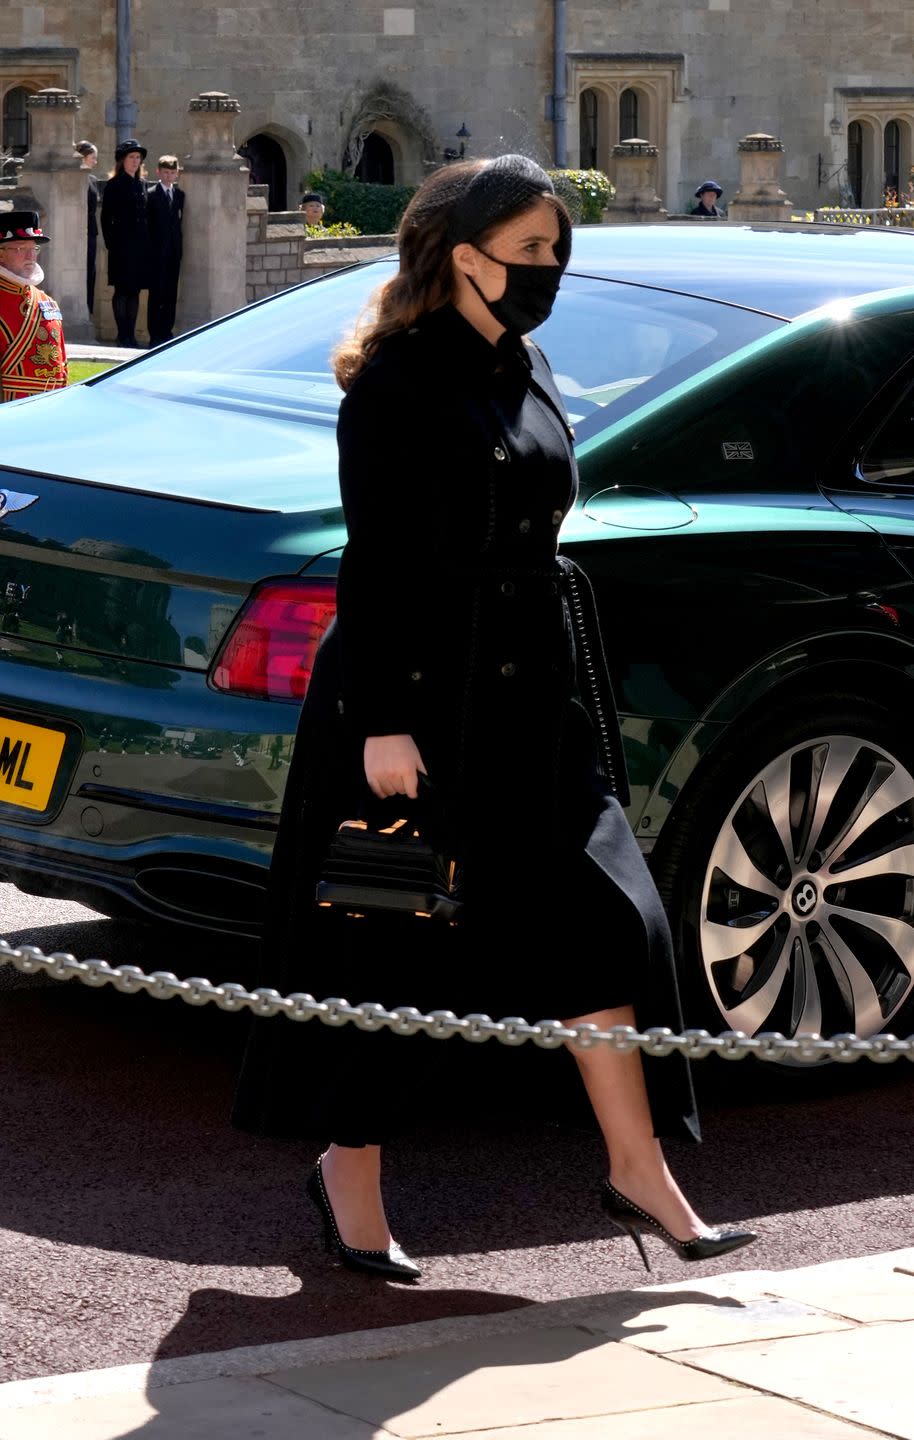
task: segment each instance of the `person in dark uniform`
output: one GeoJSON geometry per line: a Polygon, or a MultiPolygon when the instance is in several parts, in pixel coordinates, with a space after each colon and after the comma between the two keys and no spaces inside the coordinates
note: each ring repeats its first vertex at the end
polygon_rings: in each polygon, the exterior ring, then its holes
{"type": "Polygon", "coordinates": [[[141,290],[149,287],[149,263],[145,184],[139,173],[148,150],[132,139],[119,144],[115,151],[115,168],[104,188],[101,211],[101,227],[108,254],[108,282],[114,289],[112,303],[117,330],[117,344],[127,347],[137,347],[135,330],[141,290]]]}
{"type": "Polygon", "coordinates": [[[157,182],[149,188],[147,199],[147,220],[150,249],[150,279],[148,303],[148,327],[151,347],[173,339],[179,276],[183,250],[182,226],[185,200],[184,190],[178,185],[179,163],[176,155],[161,155],[157,164],[157,182]]]}
{"type": "Polygon", "coordinates": [[[86,275],[87,285],[87,306],[90,317],[93,313],[94,307],[98,229],[97,212],[99,195],[98,184],[93,172],[98,160],[98,148],[89,141],[81,141],[74,147],[81,160],[80,170],[86,171],[87,193],[87,267],[86,275]]]}
{"type": "MultiPolygon", "coordinates": [[[[548,362],[526,334],[547,319],[570,254],[571,222],[545,171],[522,156],[453,164],[425,179],[400,222],[400,272],[382,287],[373,312],[333,357],[344,396],[338,423],[340,483],[348,537],[339,572],[337,617],[322,640],[300,721],[273,860],[261,984],[353,999],[599,1025],[681,1025],[670,937],[662,906],[623,810],[628,794],[620,737],[588,582],[557,550],[559,528],[577,493],[572,434],[548,362]],[[460,925],[382,917],[355,922],[314,904],[315,884],[330,838],[368,800],[396,815],[418,798],[419,776],[427,776],[464,872],[464,910],[460,925]]],[[[381,1146],[412,1118],[436,1041],[255,1019],[233,1111],[236,1124],[262,1132],[330,1139],[306,1185],[334,1250],[352,1268],[409,1280],[420,1272],[391,1238],[380,1191],[381,1146]]],[[[750,1233],[711,1231],[693,1211],[666,1167],[657,1135],[700,1136],[685,1058],[650,1059],[597,1046],[573,1050],[611,1159],[601,1201],[613,1221],[636,1237],[650,1228],[688,1260],[727,1252],[754,1239],[750,1233]]]]}
{"type": "Polygon", "coordinates": [[[690,213],[701,218],[723,218],[723,213],[718,207],[716,202],[722,194],[722,187],[714,180],[706,180],[700,184],[694,193],[698,203],[690,213]]]}

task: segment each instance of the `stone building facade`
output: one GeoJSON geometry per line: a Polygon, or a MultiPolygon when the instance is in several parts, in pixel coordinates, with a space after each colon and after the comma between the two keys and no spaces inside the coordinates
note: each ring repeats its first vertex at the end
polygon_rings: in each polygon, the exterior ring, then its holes
{"type": "MultiPolygon", "coordinates": [[[[795,203],[807,209],[842,198],[877,205],[887,183],[905,183],[912,160],[914,125],[914,5],[902,0],[679,0],[422,0],[392,6],[383,0],[198,0],[130,0],[131,48],[131,128],[155,153],[186,150],[186,97],[209,88],[227,91],[241,102],[238,140],[248,142],[256,179],[270,185],[270,209],[292,208],[309,169],[358,160],[364,177],[414,183],[449,154],[487,155],[512,147],[553,163],[565,129],[565,162],[613,169],[612,147],[635,134],[658,147],[658,192],[671,213],[685,208],[697,181],[712,175],[731,194],[737,185],[737,141],[749,132],[778,134],[786,145],[783,184],[795,203]],[[556,16],[565,36],[565,62],[555,66],[556,16]]],[[[117,0],[5,0],[0,10],[0,140],[13,150],[27,145],[24,95],[53,84],[80,95],[82,130],[101,147],[103,167],[115,144],[117,0]]]]}

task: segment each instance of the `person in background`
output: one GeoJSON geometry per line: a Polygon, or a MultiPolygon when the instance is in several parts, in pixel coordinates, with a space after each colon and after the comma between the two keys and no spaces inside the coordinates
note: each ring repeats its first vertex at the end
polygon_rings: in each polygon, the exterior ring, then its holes
{"type": "Polygon", "coordinates": [[[698,203],[692,210],[690,214],[703,218],[723,218],[723,213],[718,207],[716,202],[722,194],[722,187],[714,180],[705,180],[694,193],[698,203]]]}
{"type": "Polygon", "coordinates": [[[86,275],[87,287],[87,307],[91,317],[94,307],[97,243],[98,228],[97,213],[99,194],[97,181],[93,173],[98,160],[98,148],[93,144],[85,140],[77,143],[75,149],[81,160],[80,169],[87,172],[87,271],[86,275]]]}
{"type": "Polygon", "coordinates": [[[326,207],[323,195],[315,191],[310,191],[303,195],[300,202],[299,209],[304,215],[306,226],[322,226],[326,207]]]}
{"type": "Polygon", "coordinates": [[[56,302],[39,287],[45,275],[38,261],[39,247],[49,243],[49,237],[42,233],[37,212],[15,210],[0,214],[0,399],[4,402],[67,386],[68,370],[61,312],[56,302]]]}
{"type": "Polygon", "coordinates": [[[137,346],[135,330],[139,306],[139,292],[149,286],[149,261],[146,204],[146,188],[140,172],[148,150],[132,139],[120,143],[115,150],[115,167],[104,189],[101,211],[101,227],[108,254],[108,282],[114,289],[112,303],[119,345],[133,348],[137,346]]]}
{"type": "Polygon", "coordinates": [[[177,157],[169,154],[160,156],[157,165],[157,182],[149,188],[147,198],[147,223],[150,253],[150,281],[148,303],[148,327],[151,347],[167,342],[173,338],[179,276],[183,250],[183,235],[182,231],[185,194],[177,182],[180,169],[177,157]]]}

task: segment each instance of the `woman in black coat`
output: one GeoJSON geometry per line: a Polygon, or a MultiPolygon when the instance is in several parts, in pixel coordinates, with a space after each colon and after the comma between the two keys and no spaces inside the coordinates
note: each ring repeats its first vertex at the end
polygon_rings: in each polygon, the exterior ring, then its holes
{"type": "MultiPolygon", "coordinates": [[[[375,314],[335,356],[337,378],[346,392],[339,415],[340,480],[348,537],[340,568],[337,619],[321,645],[302,715],[274,859],[264,984],[359,1000],[608,1026],[681,1023],[669,934],[661,904],[622,809],[628,795],[618,729],[587,579],[557,555],[557,532],[577,492],[572,433],[546,360],[525,335],[548,316],[571,249],[569,218],[544,171],[521,156],[452,165],[428,178],[410,203],[400,229],[400,273],[381,290],[375,314]],[[462,923],[350,921],[314,906],[315,884],[328,843],[342,821],[363,812],[367,795],[396,815],[417,795],[424,775],[465,876],[462,923]]],[[[344,1029],[290,1036],[304,1027],[257,1020],[236,1103],[236,1122],[275,1133],[322,1133],[332,1141],[309,1178],[308,1191],[323,1217],[329,1242],[350,1267],[408,1279],[420,1273],[391,1239],[380,1194],[380,1147],[411,1112],[434,1041],[344,1029]]],[[[748,1233],[709,1231],[687,1203],[665,1165],[657,1134],[699,1135],[687,1064],[681,1057],[651,1060],[599,1046],[572,1049],[611,1157],[602,1202],[613,1220],[635,1236],[651,1228],[687,1259],[722,1253],[755,1238],[748,1233]]]]}
{"type": "Polygon", "coordinates": [[[149,260],[146,209],[146,185],[139,172],[148,151],[133,139],[118,145],[115,152],[115,171],[104,187],[101,211],[101,227],[108,254],[108,282],[114,289],[112,304],[117,330],[117,344],[127,347],[137,347],[135,328],[139,305],[139,293],[149,285],[149,260]]]}

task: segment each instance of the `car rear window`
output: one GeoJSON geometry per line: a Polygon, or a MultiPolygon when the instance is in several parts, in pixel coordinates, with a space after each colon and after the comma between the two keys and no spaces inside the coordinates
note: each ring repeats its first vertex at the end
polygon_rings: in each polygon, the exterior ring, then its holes
{"type": "MultiPolygon", "coordinates": [[[[330,352],[353,325],[375,288],[392,272],[392,264],[369,265],[282,294],[94,382],[163,399],[320,425],[334,425],[341,396],[330,369],[330,352]]],[[[553,315],[535,334],[551,363],[579,439],[585,438],[673,385],[786,323],[773,317],[708,300],[569,273],[564,279],[553,315]]]]}

